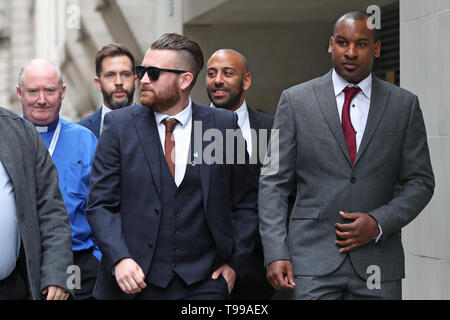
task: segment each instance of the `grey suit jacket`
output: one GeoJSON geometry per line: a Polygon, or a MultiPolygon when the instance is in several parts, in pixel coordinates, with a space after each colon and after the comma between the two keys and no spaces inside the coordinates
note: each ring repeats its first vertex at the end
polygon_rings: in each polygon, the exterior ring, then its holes
{"type": "Polygon", "coordinates": [[[16,200],[17,214],[21,239],[21,247],[24,252],[27,282],[32,299],[41,299],[41,290],[50,285],[55,285],[68,289],[66,284],[68,276],[67,267],[73,263],[71,233],[69,219],[62,196],[58,187],[58,178],[56,169],[46,147],[39,134],[33,126],[21,117],[7,110],[0,107],[0,159],[12,181],[16,200]]]}
{"type": "Polygon", "coordinates": [[[261,175],[259,196],[260,231],[263,244],[266,264],[278,259],[290,259],[296,275],[318,276],[327,274],[339,267],[346,255],[340,254],[336,245],[335,223],[342,222],[338,211],[370,213],[382,227],[383,234],[380,243],[371,242],[348,253],[354,267],[360,277],[368,279],[367,267],[377,265],[381,270],[381,281],[396,280],[404,277],[404,256],[401,240],[401,229],[416,217],[431,199],[435,184],[430,160],[425,127],[417,96],[407,91],[373,77],[371,103],[366,127],[354,165],[351,164],[337,109],[330,72],[323,76],[283,91],[274,121],[274,128],[279,130],[279,170],[275,175],[261,175]],[[296,200],[287,229],[287,199],[295,181],[297,187],[296,200]]]}

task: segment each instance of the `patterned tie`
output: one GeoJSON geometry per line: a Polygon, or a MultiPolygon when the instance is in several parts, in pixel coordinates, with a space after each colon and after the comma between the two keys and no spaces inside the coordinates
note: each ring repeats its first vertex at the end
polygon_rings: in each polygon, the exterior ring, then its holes
{"type": "Polygon", "coordinates": [[[174,119],[167,119],[167,118],[162,121],[166,128],[165,137],[165,157],[170,170],[173,177],[174,177],[175,171],[175,151],[174,153],[175,142],[173,138],[173,132],[175,127],[178,123],[178,120],[174,119]]]}
{"type": "Polygon", "coordinates": [[[345,94],[345,99],[342,111],[342,126],[347,146],[352,164],[354,164],[356,157],[357,152],[356,141],[356,132],[353,127],[350,117],[350,104],[352,100],[361,89],[358,87],[347,87],[343,90],[345,94]]]}

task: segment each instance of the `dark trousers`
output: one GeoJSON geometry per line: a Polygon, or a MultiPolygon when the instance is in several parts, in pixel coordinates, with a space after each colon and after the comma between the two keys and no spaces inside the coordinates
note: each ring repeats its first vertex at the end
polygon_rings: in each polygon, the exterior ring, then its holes
{"type": "Polygon", "coordinates": [[[295,289],[291,291],[284,291],[285,299],[304,300],[371,300],[376,299],[397,300],[401,300],[401,280],[389,281],[381,282],[380,288],[369,288],[366,281],[358,276],[355,272],[348,255],[338,269],[327,275],[323,276],[295,276],[295,289]]]}
{"type": "Polygon", "coordinates": [[[0,281],[0,300],[26,300],[29,298],[29,294],[27,288],[25,280],[18,267],[16,266],[14,270],[7,278],[0,281]]]}
{"type": "Polygon", "coordinates": [[[74,291],[75,295],[74,300],[90,300],[94,299],[92,295],[96,280],[100,263],[93,254],[93,248],[85,250],[77,251],[73,252],[74,265],[80,266],[81,276],[81,285],[79,289],[75,288],[74,291]]]}
{"type": "Polygon", "coordinates": [[[174,277],[166,288],[161,288],[150,284],[141,292],[136,296],[136,300],[226,300],[228,297],[228,287],[225,279],[221,275],[217,280],[213,280],[209,277],[206,279],[188,286],[178,275],[174,277]]]}

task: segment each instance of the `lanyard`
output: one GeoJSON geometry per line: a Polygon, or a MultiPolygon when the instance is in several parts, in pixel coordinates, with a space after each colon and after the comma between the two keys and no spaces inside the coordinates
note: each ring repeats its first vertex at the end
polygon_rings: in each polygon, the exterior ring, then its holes
{"type": "Polygon", "coordinates": [[[56,128],[55,132],[53,136],[48,150],[51,156],[53,156],[53,153],[58,140],[61,129],[61,123],[62,122],[58,121],[58,124],[56,128]]]}

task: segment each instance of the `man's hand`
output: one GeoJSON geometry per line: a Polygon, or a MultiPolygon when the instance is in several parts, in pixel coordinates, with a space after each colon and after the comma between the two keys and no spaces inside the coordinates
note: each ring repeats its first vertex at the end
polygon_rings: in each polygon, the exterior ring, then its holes
{"type": "Polygon", "coordinates": [[[134,260],[130,258],[124,258],[118,263],[116,265],[114,270],[115,274],[116,280],[121,290],[127,294],[133,294],[141,292],[147,286],[145,282],[144,283],[145,276],[142,270],[138,264],[134,260]]]}
{"type": "Polygon", "coordinates": [[[340,214],[344,219],[355,220],[351,223],[347,224],[341,224],[337,223],[335,224],[337,236],[343,240],[336,240],[335,244],[342,247],[339,251],[340,253],[344,253],[366,244],[375,239],[378,235],[380,231],[376,220],[368,214],[364,213],[346,213],[341,211],[340,214]]]}
{"type": "Polygon", "coordinates": [[[294,289],[295,285],[294,276],[291,262],[288,260],[278,260],[269,264],[267,270],[267,278],[269,282],[276,290],[289,289],[294,289]]]}
{"type": "Polygon", "coordinates": [[[46,300],[67,300],[69,296],[69,294],[65,289],[58,286],[51,285],[43,289],[42,292],[43,295],[46,295],[46,300]]]}
{"type": "Polygon", "coordinates": [[[220,275],[222,275],[226,281],[228,286],[228,294],[230,294],[234,286],[234,285],[236,278],[236,273],[229,265],[225,264],[224,264],[213,272],[212,277],[213,280],[217,280],[220,275]]]}

